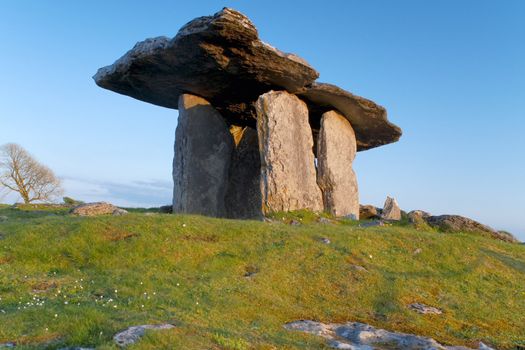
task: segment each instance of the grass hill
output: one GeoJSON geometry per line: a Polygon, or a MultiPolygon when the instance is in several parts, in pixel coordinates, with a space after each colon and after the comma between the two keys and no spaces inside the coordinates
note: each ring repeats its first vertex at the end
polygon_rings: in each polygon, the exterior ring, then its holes
{"type": "Polygon", "coordinates": [[[177,326],[172,330],[149,333],[130,349],[321,349],[326,347],[324,340],[314,336],[284,330],[283,323],[303,319],[331,322],[361,321],[382,328],[433,337],[441,343],[475,347],[480,340],[499,349],[514,349],[525,344],[525,246],[498,241],[481,235],[460,233],[452,234],[418,230],[405,224],[363,228],[350,221],[318,222],[313,214],[302,212],[277,217],[271,222],[225,220],[192,216],[137,212],[118,217],[110,216],[87,218],[69,216],[61,207],[43,209],[2,207],[0,214],[0,343],[16,341],[17,349],[61,348],[67,346],[91,346],[100,349],[114,349],[112,335],[134,324],[171,323],[177,326]],[[443,315],[420,315],[406,306],[414,301],[441,308],[443,315]],[[289,225],[292,219],[300,225],[289,225]]]}

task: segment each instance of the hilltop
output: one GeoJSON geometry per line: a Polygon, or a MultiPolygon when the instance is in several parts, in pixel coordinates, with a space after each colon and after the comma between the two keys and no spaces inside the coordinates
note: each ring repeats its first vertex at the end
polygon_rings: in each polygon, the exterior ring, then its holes
{"type": "Polygon", "coordinates": [[[112,339],[114,334],[133,325],[167,323],[175,325],[174,329],[147,333],[132,349],[327,349],[324,338],[284,329],[283,324],[303,319],[327,323],[362,322],[376,327],[431,337],[443,344],[461,345],[477,348],[479,340],[498,349],[514,349],[525,344],[525,247],[473,233],[443,233],[427,228],[417,229],[404,222],[387,226],[360,227],[358,222],[320,217],[307,212],[273,216],[268,222],[216,219],[197,216],[160,214],[152,210],[136,210],[124,216],[73,217],[62,207],[13,208],[5,206],[0,210],[0,343],[16,343],[16,349],[62,348],[68,346],[95,347],[100,350],[117,348],[112,339]],[[444,312],[438,315],[420,315],[408,307],[413,302],[437,307],[444,312]]]}

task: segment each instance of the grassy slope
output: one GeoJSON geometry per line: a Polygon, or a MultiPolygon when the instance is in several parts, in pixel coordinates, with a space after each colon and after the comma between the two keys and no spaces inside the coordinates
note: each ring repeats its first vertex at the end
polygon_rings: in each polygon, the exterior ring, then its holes
{"type": "Polygon", "coordinates": [[[15,341],[30,348],[55,348],[66,345],[90,345],[102,349],[114,348],[111,338],[114,333],[131,325],[169,322],[177,324],[176,330],[150,333],[132,349],[180,348],[185,349],[323,349],[323,339],[284,330],[282,324],[299,319],[312,319],[327,322],[363,321],[378,327],[430,336],[444,343],[476,346],[477,339],[507,350],[525,342],[525,246],[506,243],[471,234],[444,234],[418,231],[409,227],[358,228],[352,223],[324,224],[310,222],[305,216],[302,225],[225,220],[188,216],[134,213],[121,217],[82,218],[66,216],[59,210],[44,212],[0,208],[0,216],[9,216],[0,226],[0,342],[15,341]],[[419,315],[405,307],[411,302],[421,302],[442,308],[445,314],[438,316],[419,315]],[[352,269],[353,264],[365,266],[368,272],[352,269]],[[319,237],[328,237],[332,243],[327,245],[320,242],[319,237]],[[39,303],[34,297],[45,301],[42,306],[30,305],[39,303]],[[257,272],[251,277],[245,277],[246,272],[257,272]],[[420,247],[421,253],[413,254],[420,247]]]}

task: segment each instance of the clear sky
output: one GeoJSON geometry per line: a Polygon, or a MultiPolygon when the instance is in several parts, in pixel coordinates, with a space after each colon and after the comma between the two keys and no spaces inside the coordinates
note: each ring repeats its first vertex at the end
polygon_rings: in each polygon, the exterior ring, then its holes
{"type": "MultiPolygon", "coordinates": [[[[112,63],[141,39],[162,35],[173,37],[179,28],[194,17],[212,14],[226,6],[240,10],[253,20],[263,40],[283,50],[301,55],[321,73],[320,81],[334,83],[352,92],[372,99],[387,108],[390,120],[402,127],[404,134],[398,143],[358,153],[355,166],[360,184],[361,203],[381,206],[387,195],[395,196],[404,210],[421,209],[437,214],[459,214],[471,217],[499,229],[507,229],[525,240],[525,1],[472,0],[426,1],[385,0],[295,1],[43,1],[1,0],[0,8],[0,143],[18,142],[64,179],[66,194],[86,201],[105,200],[122,205],[154,206],[170,203],[172,190],[171,167],[177,112],[135,100],[97,87],[91,78],[98,68],[112,63]]],[[[15,201],[13,197],[4,197],[3,202],[15,201]]]]}

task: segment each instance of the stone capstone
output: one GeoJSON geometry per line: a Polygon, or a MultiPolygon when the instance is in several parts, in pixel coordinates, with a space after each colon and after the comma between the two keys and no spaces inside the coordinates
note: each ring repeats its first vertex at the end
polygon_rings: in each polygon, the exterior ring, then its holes
{"type": "Polygon", "coordinates": [[[359,218],[359,194],[357,180],[352,164],[356,154],[356,143],[355,134],[350,124],[347,119],[337,112],[330,111],[323,114],[321,121],[321,125],[317,145],[317,182],[322,192],[323,196],[324,210],[335,216],[346,216],[353,215],[357,221],[359,218]]]}
{"type": "Polygon", "coordinates": [[[220,114],[203,98],[188,94],[184,94],[179,96],[179,115],[175,139],[173,169],[174,188],[173,213],[188,213],[219,217],[225,216],[226,212],[225,205],[225,197],[228,186],[228,175],[233,147],[233,140],[226,124],[220,114]]]}
{"type": "Polygon", "coordinates": [[[105,202],[97,202],[91,203],[82,204],[72,209],[71,209],[70,213],[74,215],[83,216],[111,215],[119,216],[124,215],[128,213],[126,210],[119,208],[109,203],[105,202]]]}
{"type": "Polygon", "coordinates": [[[316,174],[313,150],[313,138],[308,119],[308,110],[306,104],[296,96],[284,91],[271,91],[260,96],[256,104],[257,116],[257,127],[261,165],[261,186],[263,209],[264,213],[305,209],[319,211],[323,209],[321,192],[316,182],[316,174]]]}
{"type": "Polygon", "coordinates": [[[230,128],[236,145],[234,149],[230,166],[228,190],[226,196],[226,214],[228,218],[247,219],[256,219],[262,217],[262,203],[260,183],[261,181],[261,167],[257,131],[249,127],[242,128],[230,128]]]}
{"type": "Polygon", "coordinates": [[[398,221],[401,220],[401,211],[399,207],[395,198],[389,197],[387,195],[387,198],[384,204],[383,209],[381,214],[381,218],[384,220],[398,221]]]}
{"type": "Polygon", "coordinates": [[[353,94],[334,85],[330,84],[316,82],[306,88],[298,95],[307,102],[311,114],[312,128],[318,129],[322,114],[333,109],[338,110],[350,123],[355,133],[355,137],[357,141],[357,151],[365,150],[398,141],[402,134],[401,129],[397,126],[388,121],[386,109],[370,100],[353,94]]]}
{"type": "Polygon", "coordinates": [[[182,27],[174,38],[161,37],[151,38],[138,43],[128,52],[111,65],[99,69],[93,78],[98,86],[144,101],[169,108],[178,109],[177,101],[181,94],[188,93],[200,96],[211,102],[226,120],[228,125],[255,127],[256,121],[255,103],[260,95],[272,90],[284,90],[298,95],[306,101],[311,112],[310,119],[315,133],[319,131],[321,115],[329,110],[337,110],[350,122],[355,132],[358,152],[397,141],[401,135],[401,129],[388,121],[385,109],[372,101],[355,95],[334,85],[315,82],[319,75],[305,60],[295,55],[283,52],[261,41],[254,25],[245,15],[232,9],[225,8],[214,15],[196,18],[182,27]]]}
{"type": "Polygon", "coordinates": [[[297,92],[313,82],[319,75],[306,61],[295,55],[282,52],[260,40],[256,28],[245,15],[232,9],[225,8],[214,15],[196,18],[182,27],[174,38],[158,37],[140,42],[112,65],[99,69],[94,78],[97,85],[124,95],[165,107],[178,109],[177,100],[182,93],[189,93],[201,96],[209,101],[227,118],[231,118],[228,124],[249,119],[252,127],[255,125],[255,112],[253,104],[261,94],[273,89],[282,89],[292,92],[297,92]]]}

